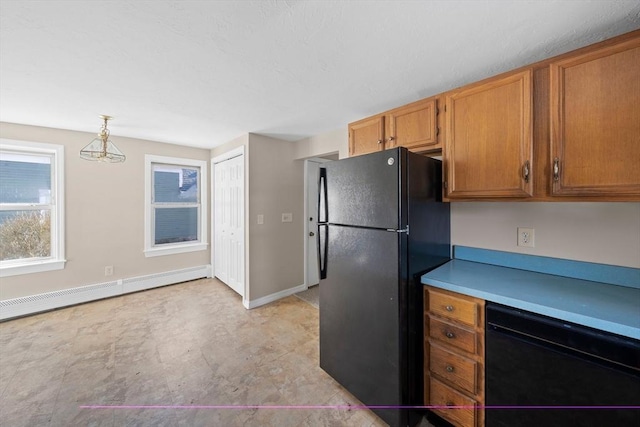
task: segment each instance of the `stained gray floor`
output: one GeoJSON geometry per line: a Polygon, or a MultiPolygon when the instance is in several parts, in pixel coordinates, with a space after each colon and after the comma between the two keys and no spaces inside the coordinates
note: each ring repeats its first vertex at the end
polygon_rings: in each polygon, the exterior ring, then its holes
{"type": "Polygon", "coordinates": [[[292,296],[249,311],[243,307],[239,296],[215,279],[203,279],[185,283],[85,304],[0,323],[0,425],[5,426],[379,426],[386,425],[369,410],[354,408],[362,404],[318,367],[318,309],[292,296]]]}

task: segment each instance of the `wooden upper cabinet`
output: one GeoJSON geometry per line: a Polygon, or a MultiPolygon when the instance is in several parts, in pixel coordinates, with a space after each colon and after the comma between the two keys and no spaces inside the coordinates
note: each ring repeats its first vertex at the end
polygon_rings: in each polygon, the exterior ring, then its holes
{"type": "Polygon", "coordinates": [[[351,156],[364,154],[383,150],[385,149],[384,138],[384,116],[380,115],[365,119],[349,124],[349,155],[351,156]]]}
{"type": "Polygon", "coordinates": [[[527,70],[465,87],[446,95],[446,125],[445,162],[448,197],[452,199],[477,198],[526,198],[532,195],[533,164],[532,151],[532,70],[527,70]]]}
{"type": "Polygon", "coordinates": [[[552,186],[552,196],[583,196],[640,197],[640,36],[621,43],[550,63],[551,141],[550,157],[552,186]]]}
{"type": "Polygon", "coordinates": [[[428,98],[349,124],[349,152],[351,156],[402,146],[419,153],[442,151],[446,200],[530,200],[561,201],[598,200],[617,201],[640,200],[640,29],[609,40],[552,58],[488,79],[428,98]]]}
{"type": "Polygon", "coordinates": [[[437,110],[437,100],[432,98],[425,100],[416,102],[390,111],[385,114],[387,122],[387,129],[385,142],[386,144],[385,148],[391,148],[399,146],[405,147],[413,151],[423,151],[441,149],[438,139],[437,110]]]}
{"type": "Polygon", "coordinates": [[[437,98],[428,98],[349,124],[349,155],[354,156],[401,146],[415,152],[433,151],[443,149],[439,140],[437,98]]]}

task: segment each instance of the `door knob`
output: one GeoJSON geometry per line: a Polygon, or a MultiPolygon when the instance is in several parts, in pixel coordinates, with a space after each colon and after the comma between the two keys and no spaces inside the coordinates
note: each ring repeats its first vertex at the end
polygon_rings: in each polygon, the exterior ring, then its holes
{"type": "Polygon", "coordinates": [[[309,231],[309,236],[313,237],[314,235],[315,237],[315,234],[312,230],[310,233],[309,231]]]}

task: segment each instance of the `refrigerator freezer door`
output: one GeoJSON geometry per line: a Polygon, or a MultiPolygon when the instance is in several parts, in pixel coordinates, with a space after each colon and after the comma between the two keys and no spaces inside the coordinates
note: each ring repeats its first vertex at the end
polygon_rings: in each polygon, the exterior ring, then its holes
{"type": "MultiPolygon", "coordinates": [[[[406,355],[403,347],[406,343],[403,320],[407,316],[403,303],[406,284],[400,278],[399,249],[406,236],[400,233],[381,230],[328,225],[327,278],[320,284],[320,366],[362,402],[367,405],[397,406],[403,404],[403,392],[406,373],[404,359],[406,355]]],[[[406,411],[395,409],[373,409],[377,414],[392,426],[403,425],[407,415],[406,411]]]]}
{"type": "Polygon", "coordinates": [[[389,229],[398,229],[400,224],[399,215],[399,175],[405,166],[401,164],[404,160],[400,149],[393,149],[344,159],[326,164],[327,206],[327,223],[389,229]]]}

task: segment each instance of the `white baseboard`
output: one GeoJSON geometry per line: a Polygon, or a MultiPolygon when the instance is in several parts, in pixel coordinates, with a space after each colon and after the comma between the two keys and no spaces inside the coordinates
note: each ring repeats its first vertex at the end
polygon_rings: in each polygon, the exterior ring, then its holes
{"type": "Polygon", "coordinates": [[[0,301],[0,320],[4,320],[77,304],[125,294],[153,288],[211,276],[211,265],[204,265],[183,269],[170,271],[148,275],[117,280],[34,295],[0,301]]]}
{"type": "Polygon", "coordinates": [[[281,291],[253,300],[247,300],[243,299],[243,305],[248,309],[252,309],[275,301],[302,291],[307,289],[306,283],[298,286],[281,291]]]}

